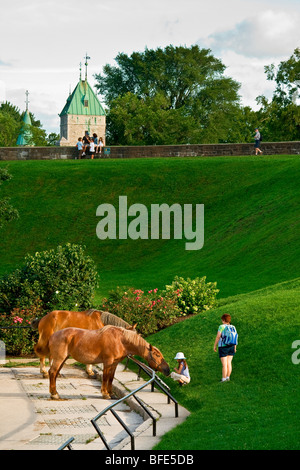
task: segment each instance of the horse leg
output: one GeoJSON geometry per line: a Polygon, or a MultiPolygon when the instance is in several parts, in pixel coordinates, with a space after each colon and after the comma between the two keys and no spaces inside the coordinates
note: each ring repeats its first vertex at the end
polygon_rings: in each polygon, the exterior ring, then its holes
{"type": "Polygon", "coordinates": [[[89,377],[91,377],[95,376],[95,374],[92,369],[92,365],[91,364],[87,364],[89,365],[86,365],[86,373],[87,373],[89,377]]]}
{"type": "Polygon", "coordinates": [[[59,373],[63,365],[67,358],[67,357],[63,360],[53,360],[53,361],[50,368],[49,373],[50,384],[49,389],[51,397],[51,399],[55,400],[59,400],[60,398],[58,392],[57,394],[56,385],[56,380],[59,373]]]}
{"type": "Polygon", "coordinates": [[[112,385],[115,373],[117,367],[117,363],[116,365],[111,366],[109,374],[107,387],[107,391],[110,396],[112,395],[112,385]]]}
{"type": "Polygon", "coordinates": [[[45,364],[46,357],[44,356],[45,357],[40,357],[40,372],[43,376],[44,378],[48,378],[49,376],[48,372],[46,368],[46,362],[45,364]]]}
{"type": "Polygon", "coordinates": [[[103,371],[102,384],[101,388],[102,398],[104,399],[108,399],[110,398],[110,394],[108,392],[108,386],[110,373],[110,369],[109,365],[108,367],[104,365],[103,371]]]}

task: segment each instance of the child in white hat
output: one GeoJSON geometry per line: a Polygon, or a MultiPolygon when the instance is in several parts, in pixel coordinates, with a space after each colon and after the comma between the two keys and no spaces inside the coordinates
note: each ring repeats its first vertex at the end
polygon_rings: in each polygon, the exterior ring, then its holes
{"type": "Polygon", "coordinates": [[[182,352],[178,352],[175,357],[174,359],[177,360],[178,364],[178,368],[174,368],[174,372],[171,373],[171,377],[174,381],[178,381],[180,386],[181,385],[190,383],[190,378],[189,369],[184,355],[182,352]]]}

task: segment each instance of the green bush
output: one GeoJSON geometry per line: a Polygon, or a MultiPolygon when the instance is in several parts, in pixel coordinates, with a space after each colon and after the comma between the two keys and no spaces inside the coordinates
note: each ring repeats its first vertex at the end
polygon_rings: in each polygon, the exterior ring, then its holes
{"type": "Polygon", "coordinates": [[[15,308],[30,308],[36,304],[37,299],[40,299],[43,311],[49,311],[55,309],[67,309],[71,310],[91,307],[93,297],[98,280],[98,275],[96,267],[93,261],[89,256],[85,255],[83,247],[69,243],[48,251],[38,252],[33,256],[27,255],[23,266],[0,280],[0,311],[11,311],[15,308]]]}
{"type": "Polygon", "coordinates": [[[219,291],[216,287],[218,283],[214,282],[210,282],[206,283],[206,277],[192,279],[188,278],[185,280],[184,278],[176,276],[171,285],[166,285],[166,293],[177,293],[178,297],[177,299],[179,308],[183,315],[196,314],[210,309],[216,306],[216,296],[219,291]]]}
{"type": "Polygon", "coordinates": [[[129,288],[126,289],[119,288],[111,292],[108,298],[103,300],[101,308],[107,310],[128,322],[131,325],[137,324],[137,329],[139,333],[146,336],[159,330],[173,323],[180,313],[177,303],[177,294],[173,292],[166,293],[163,297],[156,288],[145,292],[139,289],[129,288]]]}

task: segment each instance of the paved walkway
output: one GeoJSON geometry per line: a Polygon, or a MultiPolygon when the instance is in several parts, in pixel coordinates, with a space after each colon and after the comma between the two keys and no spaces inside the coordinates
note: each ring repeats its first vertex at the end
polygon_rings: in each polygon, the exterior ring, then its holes
{"type": "MultiPolygon", "coordinates": [[[[114,400],[103,400],[101,394],[101,384],[98,379],[89,379],[84,371],[69,365],[64,366],[61,375],[57,381],[57,388],[62,400],[54,401],[49,398],[49,380],[42,377],[38,367],[24,367],[0,368],[0,450],[55,450],[70,437],[76,437],[71,446],[76,450],[105,450],[105,446],[91,423],[91,419],[110,404],[114,400]]],[[[116,408],[117,413],[135,435],[135,450],[150,450],[158,443],[162,435],[185,420],[190,413],[179,405],[179,417],[175,419],[175,407],[173,403],[168,404],[166,395],[156,390],[152,393],[149,385],[137,394],[156,418],[157,436],[153,437],[152,422],[133,398],[129,399],[128,404],[120,403],[116,408]]],[[[110,446],[115,450],[131,450],[130,440],[127,434],[109,411],[97,422],[110,446]]],[[[145,383],[143,379],[137,380],[137,375],[119,364],[114,381],[114,387],[115,393],[121,396],[145,383]]]]}

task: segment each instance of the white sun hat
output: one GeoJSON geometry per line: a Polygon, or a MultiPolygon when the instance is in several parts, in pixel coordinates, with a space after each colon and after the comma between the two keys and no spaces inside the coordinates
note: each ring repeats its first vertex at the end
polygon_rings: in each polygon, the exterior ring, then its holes
{"type": "Polygon", "coordinates": [[[175,357],[174,360],[175,358],[175,360],[186,359],[183,353],[182,352],[178,352],[175,357]]]}

